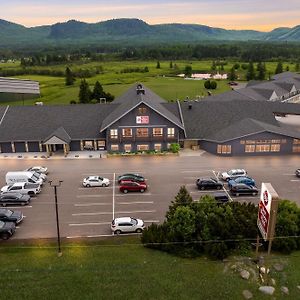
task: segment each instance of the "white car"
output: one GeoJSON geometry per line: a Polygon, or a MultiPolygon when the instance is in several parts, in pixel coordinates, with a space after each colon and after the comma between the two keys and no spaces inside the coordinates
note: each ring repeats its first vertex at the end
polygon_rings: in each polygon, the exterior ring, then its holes
{"type": "Polygon", "coordinates": [[[221,179],[223,179],[225,181],[229,181],[229,180],[244,176],[247,176],[247,171],[246,171],[243,169],[234,169],[230,170],[231,171],[221,173],[221,179]]]}
{"type": "Polygon", "coordinates": [[[41,191],[40,185],[35,183],[19,182],[18,182],[11,185],[7,185],[3,187],[2,186],[1,193],[18,193],[22,194],[35,195],[40,193],[41,191]]]}
{"type": "Polygon", "coordinates": [[[34,166],[30,167],[24,171],[37,172],[43,174],[48,174],[48,168],[43,166],[34,166]]]}
{"type": "Polygon", "coordinates": [[[110,180],[106,178],[104,178],[100,176],[89,176],[83,179],[83,186],[86,187],[108,187],[110,184],[110,180]]]}
{"type": "Polygon", "coordinates": [[[144,223],[141,219],[137,219],[129,217],[120,217],[122,218],[117,218],[112,221],[111,225],[111,229],[114,234],[118,234],[132,232],[141,233],[144,229],[145,228],[144,223]]]}

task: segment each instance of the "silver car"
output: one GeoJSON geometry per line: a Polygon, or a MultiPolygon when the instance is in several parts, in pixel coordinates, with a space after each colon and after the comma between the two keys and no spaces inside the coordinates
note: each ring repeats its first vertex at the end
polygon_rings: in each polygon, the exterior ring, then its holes
{"type": "Polygon", "coordinates": [[[89,176],[83,179],[83,186],[86,187],[108,187],[110,184],[110,180],[106,178],[104,178],[100,176],[89,176]]]}

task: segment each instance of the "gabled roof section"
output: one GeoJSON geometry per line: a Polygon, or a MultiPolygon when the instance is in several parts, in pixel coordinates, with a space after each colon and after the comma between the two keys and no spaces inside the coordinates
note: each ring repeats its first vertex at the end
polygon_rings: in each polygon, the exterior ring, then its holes
{"type": "Polygon", "coordinates": [[[279,81],[275,82],[274,83],[274,84],[280,87],[289,93],[292,91],[293,87],[295,88],[295,85],[292,83],[285,82],[279,81]]]}
{"type": "Polygon", "coordinates": [[[175,115],[163,105],[166,101],[146,87],[139,84],[133,86],[128,90],[121,96],[116,99],[113,103],[120,105],[110,114],[106,117],[102,123],[101,127],[100,132],[102,132],[114,123],[120,119],[132,110],[138,106],[143,103],[174,124],[179,127],[183,129],[183,126],[179,118],[175,115]]]}
{"type": "Polygon", "coordinates": [[[16,79],[10,78],[0,77],[0,93],[5,93],[26,94],[30,94],[39,95],[40,91],[39,82],[30,80],[26,80],[16,79]]]}
{"type": "Polygon", "coordinates": [[[71,139],[70,135],[69,135],[63,127],[59,127],[47,137],[44,141],[45,145],[50,139],[51,141],[51,138],[55,137],[64,142],[68,144],[70,143],[71,139]]]}
{"type": "Polygon", "coordinates": [[[268,100],[270,100],[273,98],[274,92],[277,97],[277,95],[276,93],[273,89],[259,88],[254,87],[253,90],[260,94],[263,97],[268,100]]]}

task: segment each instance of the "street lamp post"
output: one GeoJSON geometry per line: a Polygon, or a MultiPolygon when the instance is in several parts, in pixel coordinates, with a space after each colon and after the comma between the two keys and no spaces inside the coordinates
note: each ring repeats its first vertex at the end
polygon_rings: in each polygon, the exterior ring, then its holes
{"type": "Polygon", "coordinates": [[[58,183],[53,183],[52,179],[51,181],[49,181],[50,186],[54,188],[55,201],[56,217],[57,235],[58,251],[58,255],[59,257],[62,256],[61,247],[60,236],[59,219],[58,210],[57,193],[57,187],[60,187],[63,181],[58,181],[58,183]]]}

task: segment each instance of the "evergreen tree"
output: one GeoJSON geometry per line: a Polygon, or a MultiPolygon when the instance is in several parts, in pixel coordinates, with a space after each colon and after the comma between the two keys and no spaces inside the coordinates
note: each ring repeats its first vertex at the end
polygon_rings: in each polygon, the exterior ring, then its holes
{"type": "Polygon", "coordinates": [[[257,78],[259,80],[264,80],[266,75],[266,68],[264,63],[260,62],[257,65],[257,69],[258,73],[257,78]]]}
{"type": "Polygon", "coordinates": [[[227,78],[231,81],[233,81],[237,79],[237,75],[236,74],[235,69],[233,66],[231,69],[228,77],[230,78],[227,78]]]}
{"type": "Polygon", "coordinates": [[[216,70],[216,63],[214,60],[212,63],[211,70],[214,71],[216,70]]]}
{"type": "Polygon", "coordinates": [[[298,72],[299,72],[300,68],[299,62],[297,62],[295,66],[295,71],[298,72]]]}
{"type": "Polygon", "coordinates": [[[282,73],[283,71],[283,65],[281,61],[279,61],[276,68],[275,73],[276,74],[282,73]]]}
{"type": "Polygon", "coordinates": [[[171,60],[170,65],[170,69],[173,69],[173,62],[171,60]]]}
{"type": "Polygon", "coordinates": [[[215,81],[210,81],[210,89],[216,89],[217,87],[217,82],[215,81]]]}
{"type": "Polygon", "coordinates": [[[99,102],[100,98],[105,98],[104,95],[104,91],[102,86],[99,81],[97,81],[94,86],[93,92],[92,94],[92,98],[98,100],[99,102]]]}
{"type": "Polygon", "coordinates": [[[89,103],[91,99],[91,92],[88,84],[84,78],[81,82],[80,86],[79,97],[79,103],[89,103]]]}
{"type": "Polygon", "coordinates": [[[252,80],[255,78],[255,73],[254,66],[252,62],[250,62],[248,68],[248,70],[246,76],[247,81],[252,80]]]}
{"type": "Polygon", "coordinates": [[[160,63],[161,62],[157,61],[157,65],[156,68],[159,69],[161,68],[160,63]]]}
{"type": "Polygon", "coordinates": [[[289,71],[289,66],[286,66],[286,71],[289,71]]]}
{"type": "Polygon", "coordinates": [[[188,64],[185,68],[185,76],[187,77],[191,77],[192,75],[192,67],[189,65],[188,64]]]}
{"type": "Polygon", "coordinates": [[[65,85],[68,86],[73,85],[75,81],[75,79],[74,75],[69,67],[67,67],[65,71],[65,85]]]}
{"type": "Polygon", "coordinates": [[[190,206],[193,202],[193,200],[186,188],[185,186],[181,186],[181,187],[177,195],[176,194],[175,200],[172,201],[170,207],[169,205],[169,210],[166,214],[166,218],[169,219],[174,216],[175,210],[176,212],[177,207],[184,206],[190,206]]]}

